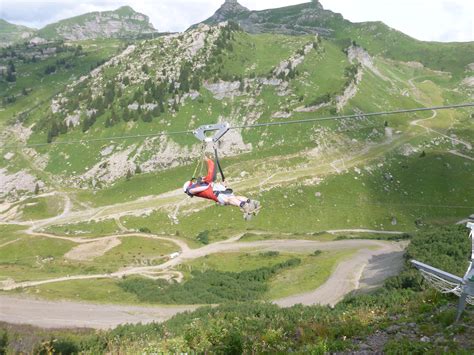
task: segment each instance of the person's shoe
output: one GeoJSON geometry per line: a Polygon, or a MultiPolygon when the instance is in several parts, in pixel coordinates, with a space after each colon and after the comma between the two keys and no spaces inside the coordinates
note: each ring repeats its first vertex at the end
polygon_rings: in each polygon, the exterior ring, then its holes
{"type": "Polygon", "coordinates": [[[258,210],[260,207],[260,202],[256,200],[252,200],[251,203],[252,203],[253,211],[258,210]]]}
{"type": "Polygon", "coordinates": [[[250,203],[246,203],[241,207],[241,211],[246,214],[247,214],[251,213],[252,209],[252,207],[250,203]]]}

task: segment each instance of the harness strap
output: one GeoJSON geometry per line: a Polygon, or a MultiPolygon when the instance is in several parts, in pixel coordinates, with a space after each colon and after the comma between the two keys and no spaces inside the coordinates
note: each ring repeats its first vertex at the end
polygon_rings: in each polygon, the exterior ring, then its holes
{"type": "Polygon", "coordinates": [[[205,154],[205,150],[206,146],[204,142],[203,143],[201,149],[201,157],[198,162],[192,176],[192,180],[196,179],[196,178],[198,171],[200,176],[201,174],[202,169],[203,165],[203,162],[205,154]]]}
{"type": "Polygon", "coordinates": [[[217,148],[214,145],[214,150],[216,163],[218,168],[223,182],[225,181],[225,177],[219,161],[217,148]]]}

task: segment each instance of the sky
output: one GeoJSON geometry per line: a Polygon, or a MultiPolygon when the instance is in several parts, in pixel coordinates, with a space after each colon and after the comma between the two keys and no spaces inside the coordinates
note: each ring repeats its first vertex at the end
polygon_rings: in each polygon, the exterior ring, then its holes
{"type": "MultiPolygon", "coordinates": [[[[378,20],[417,39],[435,41],[474,41],[474,0],[319,0],[325,8],[342,14],[346,19],[355,22],[378,20]]],[[[148,15],[155,28],[162,32],[169,31],[183,31],[191,25],[209,18],[225,0],[71,0],[0,0],[0,17],[10,22],[36,28],[40,28],[49,23],[88,12],[112,10],[124,5],[129,5],[137,11],[148,15]]],[[[252,10],[258,10],[285,6],[305,2],[305,0],[238,0],[242,5],[252,10]]]]}

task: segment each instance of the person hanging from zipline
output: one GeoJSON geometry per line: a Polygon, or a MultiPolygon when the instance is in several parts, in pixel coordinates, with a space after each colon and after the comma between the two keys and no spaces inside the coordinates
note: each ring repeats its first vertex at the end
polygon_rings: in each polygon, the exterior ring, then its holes
{"type": "Polygon", "coordinates": [[[257,214],[260,208],[260,203],[243,196],[237,196],[234,194],[232,189],[228,188],[217,156],[217,152],[216,150],[216,163],[205,155],[204,160],[207,164],[207,175],[204,177],[193,178],[185,183],[183,186],[183,190],[188,196],[192,197],[196,196],[202,198],[212,200],[222,206],[232,206],[239,207],[244,214],[245,220],[250,220],[252,216],[257,214]],[[222,182],[216,182],[217,175],[216,164],[217,163],[222,178],[222,182]]]}

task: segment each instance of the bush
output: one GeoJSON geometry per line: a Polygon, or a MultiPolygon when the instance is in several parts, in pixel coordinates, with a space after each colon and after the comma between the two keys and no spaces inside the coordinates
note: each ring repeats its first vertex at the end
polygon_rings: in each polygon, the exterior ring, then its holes
{"type": "Polygon", "coordinates": [[[271,267],[265,267],[249,271],[237,272],[224,272],[213,270],[208,270],[204,272],[198,271],[193,271],[191,279],[181,284],[171,284],[163,280],[153,280],[133,277],[123,280],[119,284],[125,291],[136,294],[139,299],[144,302],[150,302],[166,304],[207,304],[222,303],[228,301],[249,301],[259,299],[268,288],[266,282],[279,271],[283,269],[293,267],[300,264],[301,259],[289,259],[288,261],[280,263],[271,267]]]}
{"type": "Polygon", "coordinates": [[[425,354],[432,349],[432,345],[430,344],[412,340],[413,339],[397,339],[395,340],[389,340],[384,348],[384,352],[391,354],[410,354],[414,355],[421,354],[419,355],[425,354]]]}
{"type": "Polygon", "coordinates": [[[260,253],[259,255],[263,257],[272,257],[279,256],[280,253],[277,251],[267,251],[269,252],[260,253]]]}
{"type": "Polygon", "coordinates": [[[48,75],[53,73],[56,72],[57,69],[55,65],[47,65],[44,71],[45,76],[46,75],[48,75]]]}
{"type": "Polygon", "coordinates": [[[196,239],[203,244],[207,245],[208,243],[209,245],[209,231],[205,230],[206,231],[201,232],[197,235],[196,239]]]}
{"type": "Polygon", "coordinates": [[[6,350],[8,345],[8,335],[6,331],[0,329],[0,355],[6,354],[6,350]]]}
{"type": "Polygon", "coordinates": [[[37,345],[33,352],[34,353],[40,355],[59,354],[66,355],[75,354],[79,352],[78,346],[75,342],[71,340],[59,339],[52,338],[47,341],[43,341],[41,344],[37,345]]]}
{"type": "Polygon", "coordinates": [[[407,250],[407,260],[414,259],[431,265],[435,267],[457,275],[463,275],[466,271],[471,250],[471,244],[468,235],[468,231],[464,225],[454,225],[456,226],[427,227],[416,234],[413,238],[407,250]]]}

